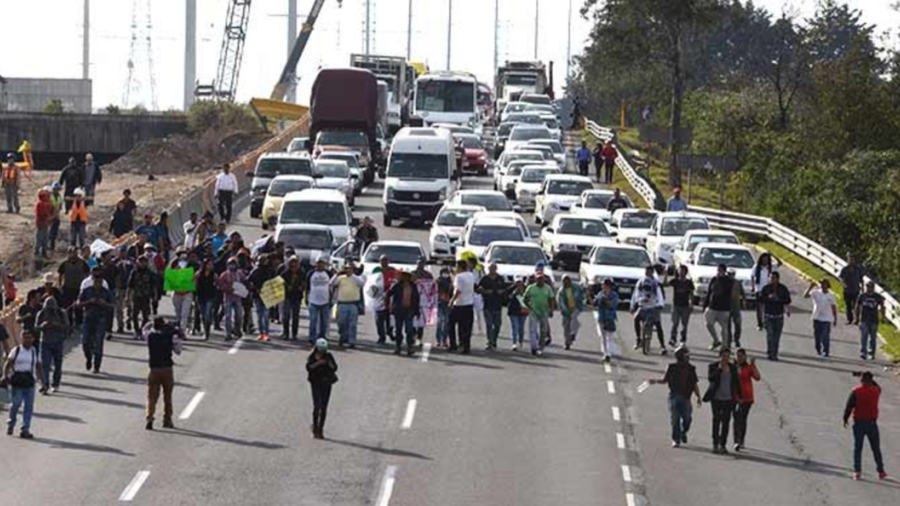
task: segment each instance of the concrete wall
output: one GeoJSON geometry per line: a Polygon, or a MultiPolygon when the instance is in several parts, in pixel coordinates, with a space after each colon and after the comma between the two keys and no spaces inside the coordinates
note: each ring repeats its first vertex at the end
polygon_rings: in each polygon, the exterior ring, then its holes
{"type": "Polygon", "coordinates": [[[60,99],[66,112],[89,114],[92,112],[92,84],[91,80],[73,79],[17,78],[4,78],[0,83],[0,111],[31,112],[42,112],[45,106],[55,99],[60,99]]]}

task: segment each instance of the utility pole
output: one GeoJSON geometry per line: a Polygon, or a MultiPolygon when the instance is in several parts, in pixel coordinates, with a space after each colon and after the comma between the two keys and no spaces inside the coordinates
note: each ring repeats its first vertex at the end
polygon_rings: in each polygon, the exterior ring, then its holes
{"type": "Polygon", "coordinates": [[[83,51],[82,74],[82,79],[86,80],[89,79],[90,33],[90,0],[83,0],[83,51]]]}
{"type": "Polygon", "coordinates": [[[446,69],[449,71],[451,68],[451,58],[452,36],[452,20],[453,4],[453,0],[449,0],[448,16],[447,39],[447,54],[446,69]]]}
{"type": "Polygon", "coordinates": [[[568,19],[567,23],[568,27],[567,29],[568,33],[567,43],[566,66],[566,82],[571,76],[571,60],[572,26],[572,0],[569,0],[568,9],[568,19]]]}
{"type": "MultiPolygon", "coordinates": [[[[290,55],[296,42],[297,32],[297,0],[288,0],[287,39],[287,54],[290,55]]],[[[296,103],[296,70],[292,68],[294,77],[288,87],[285,99],[288,103],[296,103]]]]}
{"type": "Polygon", "coordinates": [[[196,0],[186,0],[185,23],[185,43],[183,104],[185,112],[189,110],[194,101],[194,96],[196,76],[196,18],[197,14],[196,5],[196,0]]]}
{"type": "Polygon", "coordinates": [[[494,73],[495,77],[499,66],[499,0],[495,0],[495,12],[494,35],[494,57],[493,59],[494,73]]]}
{"type": "Polygon", "coordinates": [[[539,4],[540,0],[535,0],[535,13],[534,42],[534,61],[538,61],[539,43],[539,26],[540,12],[540,8],[539,4]]]}
{"type": "Polygon", "coordinates": [[[370,55],[371,35],[371,0],[366,0],[365,9],[365,55],[368,56],[370,55]]]}
{"type": "Polygon", "coordinates": [[[412,57],[411,56],[412,32],[413,22],[413,0],[409,0],[408,7],[408,18],[407,41],[407,61],[411,61],[412,57]]]}

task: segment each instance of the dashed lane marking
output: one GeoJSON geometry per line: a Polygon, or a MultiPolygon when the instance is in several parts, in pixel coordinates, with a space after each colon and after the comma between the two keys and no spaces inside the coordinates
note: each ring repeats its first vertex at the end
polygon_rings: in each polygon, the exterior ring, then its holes
{"type": "Polygon", "coordinates": [[[395,482],[397,467],[396,465],[389,465],[386,469],[377,501],[375,506],[387,506],[389,505],[395,482]]]}
{"type": "Polygon", "coordinates": [[[143,470],[137,472],[137,473],[119,497],[119,502],[128,502],[132,501],[148,478],[150,474],[150,470],[143,470]]]}
{"type": "Polygon", "coordinates": [[[179,416],[179,420],[187,420],[191,416],[205,396],[205,392],[201,391],[196,393],[188,404],[179,416]]]}
{"type": "Polygon", "coordinates": [[[615,384],[612,380],[608,380],[607,382],[607,386],[609,394],[615,394],[616,392],[615,384]]]}
{"type": "Polygon", "coordinates": [[[618,422],[619,420],[620,422],[620,411],[618,407],[613,405],[612,410],[612,415],[614,420],[618,422]]]}
{"type": "Polygon", "coordinates": [[[626,502],[627,506],[636,506],[635,494],[631,493],[627,493],[626,496],[626,502]]]}
{"type": "Polygon", "coordinates": [[[626,448],[625,435],[620,432],[616,434],[617,443],[617,447],[620,449],[624,449],[626,448]]]}
{"type": "Polygon", "coordinates": [[[417,399],[410,399],[408,402],[405,414],[401,425],[401,429],[410,429],[412,425],[417,405],[417,399]]]}
{"type": "Polygon", "coordinates": [[[604,366],[604,370],[606,374],[610,374],[612,373],[612,369],[610,365],[611,364],[605,363],[604,366]]]}
{"type": "Polygon", "coordinates": [[[622,471],[623,481],[629,484],[632,480],[632,478],[629,466],[625,465],[621,465],[622,471]]]}
{"type": "Polygon", "coordinates": [[[420,361],[424,363],[428,362],[429,357],[432,346],[430,343],[424,343],[423,345],[423,349],[420,357],[420,361]]]}

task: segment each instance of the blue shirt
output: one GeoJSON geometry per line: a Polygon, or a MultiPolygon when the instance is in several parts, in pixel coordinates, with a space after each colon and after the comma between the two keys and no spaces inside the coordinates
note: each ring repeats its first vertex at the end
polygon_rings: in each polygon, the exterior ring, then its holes
{"type": "Polygon", "coordinates": [[[221,250],[229,236],[226,234],[220,235],[216,234],[211,237],[210,241],[213,248],[213,253],[216,254],[221,250]]]}
{"type": "Polygon", "coordinates": [[[673,197],[668,200],[667,211],[670,212],[688,211],[688,206],[686,201],[680,198],[676,199],[677,198],[673,197]]]}
{"type": "Polygon", "coordinates": [[[590,162],[592,158],[592,153],[590,149],[586,147],[582,147],[577,151],[576,156],[578,162],[590,162]]]}
{"type": "Polygon", "coordinates": [[[135,235],[145,235],[147,238],[147,243],[151,244],[158,249],[159,245],[159,232],[158,228],[154,225],[150,225],[142,224],[135,229],[135,235]]]}
{"type": "Polygon", "coordinates": [[[619,297],[616,291],[612,291],[608,294],[601,291],[595,299],[594,304],[596,311],[598,321],[602,322],[607,321],[617,321],[617,310],[619,303],[619,297]]]}

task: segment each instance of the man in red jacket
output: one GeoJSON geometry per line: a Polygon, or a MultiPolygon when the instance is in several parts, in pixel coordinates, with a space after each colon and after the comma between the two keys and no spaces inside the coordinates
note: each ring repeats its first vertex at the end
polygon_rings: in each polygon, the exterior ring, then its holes
{"type": "MultiPolygon", "coordinates": [[[[613,181],[613,170],[615,166],[616,160],[618,157],[618,151],[610,139],[605,145],[601,151],[601,155],[604,162],[604,178],[603,182],[610,185],[613,181]]],[[[599,173],[598,178],[599,180],[599,173]]]]}
{"type": "Polygon", "coordinates": [[[36,234],[34,251],[34,255],[45,258],[49,257],[48,244],[50,227],[56,213],[54,206],[50,199],[50,194],[46,189],[42,189],[37,193],[38,200],[35,206],[35,220],[36,234]]]}
{"type": "Polygon", "coordinates": [[[861,383],[853,389],[847,401],[843,417],[843,424],[846,429],[851,413],[854,420],[853,428],[854,440],[854,470],[851,476],[853,480],[859,480],[861,471],[861,458],[864,440],[868,438],[875,460],[879,479],[885,480],[887,476],[885,471],[880,446],[880,437],[877,423],[879,398],[881,391],[880,386],[874,381],[872,373],[867,371],[861,374],[861,383]]]}

